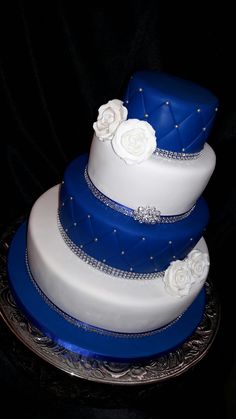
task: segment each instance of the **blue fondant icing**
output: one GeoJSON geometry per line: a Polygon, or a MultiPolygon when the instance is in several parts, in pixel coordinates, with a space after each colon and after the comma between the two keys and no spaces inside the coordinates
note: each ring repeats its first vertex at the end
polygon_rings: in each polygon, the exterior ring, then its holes
{"type": "Polygon", "coordinates": [[[146,274],[165,270],[174,259],[183,259],[195,245],[201,237],[202,233],[208,222],[209,214],[207,204],[202,197],[198,200],[194,209],[189,216],[182,220],[174,223],[149,225],[140,223],[127,216],[112,209],[104,204],[94,196],[88,187],[84,176],[84,172],[88,158],[86,154],[74,160],[68,167],[65,173],[64,180],[60,190],[59,213],[60,221],[64,230],[75,245],[82,248],[85,253],[101,262],[105,260],[107,265],[120,270],[146,274]]]}
{"type": "Polygon", "coordinates": [[[44,299],[42,293],[38,291],[30,277],[26,264],[25,256],[26,252],[26,246],[27,224],[23,223],[17,231],[13,238],[9,251],[7,265],[9,282],[12,293],[20,309],[34,325],[53,341],[67,349],[86,357],[116,361],[132,361],[140,359],[149,358],[168,352],[174,349],[180,345],[195,331],[202,319],[205,307],[205,292],[204,287],[190,307],[184,312],[180,318],[167,327],[158,330],[150,334],[143,334],[136,338],[129,334],[121,337],[109,334],[96,333],[95,327],[93,331],[82,327],[81,328],[67,320],[62,314],[44,299]]]}
{"type": "Polygon", "coordinates": [[[131,78],[124,96],[124,104],[128,110],[128,118],[137,118],[149,122],[156,131],[157,143],[157,148],[173,152],[196,153],[201,151],[210,133],[215,118],[218,105],[218,99],[208,90],[190,81],[181,79],[168,74],[155,71],[139,71],[131,78]]]}

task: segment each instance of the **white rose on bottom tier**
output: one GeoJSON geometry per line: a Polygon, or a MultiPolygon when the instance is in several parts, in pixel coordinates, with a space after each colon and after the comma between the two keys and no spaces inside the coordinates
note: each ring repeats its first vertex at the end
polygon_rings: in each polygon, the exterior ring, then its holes
{"type": "Polygon", "coordinates": [[[121,122],[127,119],[127,115],[128,113],[127,108],[123,106],[123,102],[118,99],[114,99],[109,101],[105,104],[100,107],[98,111],[98,116],[97,121],[92,125],[98,138],[103,141],[106,140],[111,140],[117,128],[121,122]]]}
{"type": "Polygon", "coordinates": [[[202,252],[196,249],[193,249],[189,254],[187,259],[187,263],[189,268],[191,272],[193,282],[199,281],[199,282],[203,281],[206,277],[209,267],[210,264],[208,254],[202,252]]]}
{"type": "Polygon", "coordinates": [[[141,121],[137,119],[129,119],[123,122],[119,125],[112,141],[112,146],[116,154],[128,164],[140,163],[148,159],[156,149],[156,140],[155,131],[149,123],[145,121],[141,121]]]}
{"type": "Polygon", "coordinates": [[[191,272],[187,264],[183,261],[179,260],[172,262],[165,272],[164,278],[163,279],[165,286],[166,291],[171,295],[181,297],[188,295],[192,284],[191,272]]]}

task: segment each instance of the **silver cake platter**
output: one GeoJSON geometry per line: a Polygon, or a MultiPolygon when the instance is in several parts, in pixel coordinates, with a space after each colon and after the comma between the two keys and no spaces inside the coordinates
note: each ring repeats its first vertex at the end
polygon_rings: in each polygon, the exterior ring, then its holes
{"type": "Polygon", "coordinates": [[[21,219],[7,229],[3,234],[0,240],[0,314],[2,319],[18,339],[30,350],[48,363],[70,375],[95,382],[124,385],[134,385],[161,382],[184,373],[198,363],[208,352],[216,336],[220,321],[220,303],[209,278],[206,283],[206,294],[207,298],[205,311],[203,319],[193,335],[180,347],[175,350],[157,358],[146,361],[131,363],[119,363],[90,359],[70,351],[56,344],[39,330],[25,317],[16,304],[11,293],[9,286],[6,266],[7,254],[10,242],[17,228],[23,220],[21,219]]]}

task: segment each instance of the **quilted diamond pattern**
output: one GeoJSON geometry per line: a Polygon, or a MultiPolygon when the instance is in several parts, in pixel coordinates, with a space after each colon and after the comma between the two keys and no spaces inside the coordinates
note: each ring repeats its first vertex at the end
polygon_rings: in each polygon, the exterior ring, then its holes
{"type": "Polygon", "coordinates": [[[174,77],[167,74],[149,71],[151,72],[138,72],[131,78],[126,92],[124,98],[124,103],[128,110],[128,118],[137,118],[146,121],[152,125],[156,132],[157,140],[157,147],[164,150],[177,152],[194,153],[200,152],[210,133],[216,114],[218,107],[218,100],[211,92],[191,82],[174,77]]]}
{"type": "Polygon", "coordinates": [[[171,261],[184,258],[200,238],[203,230],[208,221],[208,210],[204,200],[200,200],[195,209],[187,218],[175,223],[150,225],[141,224],[118,212],[113,210],[94,197],[87,185],[83,175],[87,159],[83,156],[76,160],[81,162],[79,166],[74,161],[69,167],[66,174],[64,183],[61,188],[59,211],[61,224],[71,240],[88,255],[114,268],[141,273],[149,273],[161,271],[167,268],[171,261]]]}

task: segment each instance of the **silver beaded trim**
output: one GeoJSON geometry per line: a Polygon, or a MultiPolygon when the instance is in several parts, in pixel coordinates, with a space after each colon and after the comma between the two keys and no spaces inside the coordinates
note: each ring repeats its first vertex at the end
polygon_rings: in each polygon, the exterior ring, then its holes
{"type": "Polygon", "coordinates": [[[195,153],[175,152],[173,151],[156,148],[156,149],[153,154],[156,155],[166,158],[170,159],[179,160],[192,160],[196,159],[200,156],[201,152],[202,151],[195,153]]]}
{"type": "Polygon", "coordinates": [[[159,211],[154,207],[140,207],[136,210],[127,207],[117,203],[106,196],[96,188],[96,187],[92,182],[88,174],[88,169],[86,165],[84,176],[87,184],[93,195],[105,205],[112,209],[121,213],[124,215],[132,217],[135,220],[141,223],[151,224],[162,223],[174,223],[182,220],[189,216],[194,209],[195,205],[186,212],[178,215],[165,216],[161,215],[159,211]]]}
{"type": "Polygon", "coordinates": [[[66,313],[56,306],[44,293],[40,288],[34,279],[30,269],[27,250],[26,249],[25,260],[26,266],[30,280],[44,301],[50,308],[54,310],[67,321],[77,327],[90,332],[98,334],[111,336],[117,338],[140,338],[157,334],[162,332],[170,327],[174,324],[182,317],[183,313],[174,320],[163,327],[152,331],[139,333],[133,333],[117,332],[111,331],[90,325],[82,322],[66,313]]]}
{"type": "Polygon", "coordinates": [[[103,262],[99,261],[86,253],[83,249],[75,244],[69,237],[61,224],[59,213],[58,215],[58,227],[62,237],[64,241],[71,251],[75,254],[82,260],[94,268],[99,270],[108,275],[125,279],[131,279],[142,280],[162,278],[164,275],[164,271],[142,274],[144,273],[138,273],[130,271],[124,271],[110,266],[103,262]]]}
{"type": "Polygon", "coordinates": [[[112,209],[121,213],[128,216],[132,216],[132,214],[133,210],[127,207],[121,205],[110,199],[99,191],[92,182],[89,177],[88,173],[87,166],[86,166],[84,174],[85,179],[88,186],[91,191],[96,198],[100,200],[103,204],[111,208],[112,209]]]}

